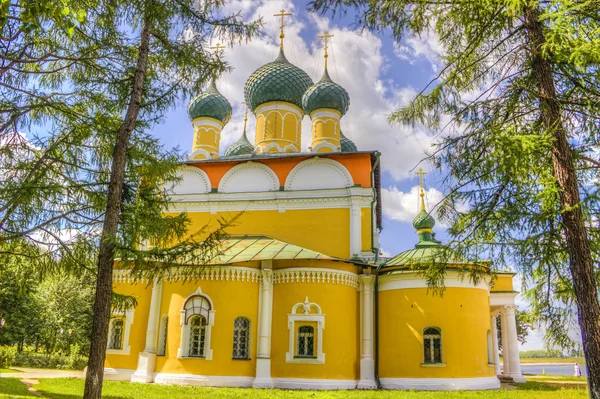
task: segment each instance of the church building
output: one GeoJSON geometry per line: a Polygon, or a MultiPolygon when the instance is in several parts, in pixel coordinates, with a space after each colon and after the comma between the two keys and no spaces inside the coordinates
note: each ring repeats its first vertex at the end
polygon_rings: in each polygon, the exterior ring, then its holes
{"type": "Polygon", "coordinates": [[[180,166],[181,181],[173,188],[169,213],[187,212],[192,230],[240,215],[220,245],[221,253],[203,269],[196,281],[188,281],[177,271],[186,265],[175,265],[165,279],[135,283],[127,270],[114,264],[114,291],[137,297],[138,306],[123,313],[112,313],[104,378],[147,383],[239,387],[301,389],[377,389],[460,390],[498,389],[500,374],[517,382],[524,381],[520,369],[515,314],[514,273],[491,271],[488,278],[474,283],[458,272],[470,263],[450,254],[434,233],[435,219],[427,212],[421,183],[421,209],[414,219],[415,236],[403,243],[407,250],[387,260],[378,257],[382,215],[380,188],[381,164],[385,162],[378,151],[362,151],[342,133],[340,120],[351,110],[348,92],[327,74],[327,32],[325,37],[325,66],[321,79],[314,83],[306,72],[289,62],[284,52],[282,22],[280,53],[273,61],[259,67],[245,82],[246,118],[238,141],[224,151],[220,146],[221,132],[233,113],[231,104],[218,90],[216,81],[189,103],[192,145],[189,159],[180,166]],[[434,294],[417,268],[439,262],[447,269],[443,296],[434,294]],[[311,142],[307,152],[302,151],[301,128],[304,117],[311,118],[311,142]],[[253,144],[246,131],[248,109],[257,120],[253,144]],[[500,316],[502,329],[503,371],[500,367],[496,322],[500,316]]]}

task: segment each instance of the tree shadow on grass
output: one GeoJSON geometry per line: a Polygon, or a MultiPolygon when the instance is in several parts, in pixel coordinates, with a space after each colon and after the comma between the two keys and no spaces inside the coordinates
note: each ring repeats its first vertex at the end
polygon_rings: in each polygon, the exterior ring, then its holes
{"type": "Polygon", "coordinates": [[[565,389],[584,389],[586,388],[575,386],[568,386],[555,384],[551,384],[543,382],[534,382],[530,381],[525,383],[513,384],[520,390],[544,391],[559,391],[565,389]]]}

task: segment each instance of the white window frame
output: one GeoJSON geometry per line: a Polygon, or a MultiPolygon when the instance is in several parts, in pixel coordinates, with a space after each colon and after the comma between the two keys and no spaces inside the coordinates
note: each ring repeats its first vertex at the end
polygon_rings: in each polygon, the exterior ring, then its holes
{"type": "Polygon", "coordinates": [[[180,315],[181,334],[180,341],[180,347],[178,348],[177,357],[179,359],[185,358],[189,359],[208,360],[212,360],[213,352],[210,346],[211,344],[211,331],[214,324],[215,313],[213,301],[209,296],[203,293],[199,287],[194,293],[190,295],[184,300],[180,315]],[[190,323],[186,323],[186,316],[185,305],[193,296],[203,296],[209,303],[211,308],[208,312],[208,315],[206,327],[204,349],[204,357],[189,356],[189,345],[191,328],[190,323]]]}
{"type": "Polygon", "coordinates": [[[112,312],[109,327],[109,331],[107,343],[107,347],[106,354],[123,355],[129,355],[131,348],[129,341],[131,326],[134,320],[134,310],[127,310],[124,314],[120,312],[114,311],[112,312]],[[115,318],[120,318],[118,317],[124,318],[124,329],[121,349],[108,349],[108,347],[112,330],[112,319],[115,318]]]}
{"type": "Polygon", "coordinates": [[[293,306],[292,310],[288,317],[289,343],[289,350],[286,354],[286,363],[309,364],[325,364],[325,355],[322,348],[323,344],[323,331],[325,328],[325,314],[323,314],[319,305],[308,301],[308,297],[306,297],[304,302],[300,302],[293,306]],[[302,322],[316,322],[317,326],[315,331],[316,347],[316,358],[302,357],[296,357],[296,339],[296,326],[301,325],[302,322]],[[302,309],[303,313],[297,314],[298,309],[302,309]],[[317,312],[312,314],[311,309],[317,312]]]}

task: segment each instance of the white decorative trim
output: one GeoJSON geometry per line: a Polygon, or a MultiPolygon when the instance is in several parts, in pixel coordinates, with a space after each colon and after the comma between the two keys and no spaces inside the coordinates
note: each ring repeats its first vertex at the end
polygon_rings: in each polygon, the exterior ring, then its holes
{"type": "Polygon", "coordinates": [[[201,117],[194,119],[193,124],[192,122],[193,127],[204,127],[209,126],[217,129],[220,130],[224,127],[223,123],[215,119],[209,119],[206,117],[201,117]]]}
{"type": "Polygon", "coordinates": [[[322,350],[323,342],[323,331],[325,327],[325,315],[323,314],[319,305],[308,301],[308,297],[306,297],[304,302],[298,303],[293,306],[292,311],[288,316],[289,344],[289,350],[286,354],[286,363],[309,364],[325,364],[325,355],[322,350]],[[314,335],[317,341],[316,358],[295,357],[296,350],[295,346],[296,330],[296,323],[303,322],[317,322],[317,330],[314,335]],[[296,311],[302,307],[303,313],[297,315],[296,311]],[[310,313],[311,309],[315,309],[316,313],[310,313]]]}
{"type": "Polygon", "coordinates": [[[204,155],[205,157],[205,159],[212,159],[214,153],[210,153],[207,151],[201,148],[200,148],[196,150],[194,150],[190,155],[189,153],[188,158],[192,160],[199,159],[195,157],[199,155],[204,155]]]}
{"type": "Polygon", "coordinates": [[[298,152],[300,151],[298,146],[294,143],[293,143],[284,147],[282,151],[283,153],[294,152],[298,152]],[[293,151],[288,151],[288,150],[292,150],[293,151]]]}
{"type": "Polygon", "coordinates": [[[429,391],[448,390],[488,390],[500,388],[500,382],[496,376],[491,377],[469,378],[380,378],[383,389],[416,390],[425,390],[429,391]]]}
{"type": "Polygon", "coordinates": [[[212,376],[189,374],[161,373],[156,373],[154,377],[154,382],[158,384],[177,385],[207,386],[222,387],[252,387],[252,383],[255,377],[239,376],[212,376]]]}
{"type": "MultiPolygon", "coordinates": [[[[122,349],[109,349],[107,344],[106,354],[117,355],[129,355],[130,353],[131,347],[129,342],[131,326],[134,320],[134,310],[130,309],[125,312],[124,330],[123,337],[122,349]]],[[[123,317],[123,314],[115,311],[113,311],[111,316],[123,317]]],[[[109,327],[108,340],[110,340],[111,330],[112,327],[110,322],[109,327]]]]}
{"type": "Polygon", "coordinates": [[[323,379],[314,379],[292,378],[273,378],[274,386],[275,388],[284,389],[298,389],[321,390],[346,390],[355,389],[357,386],[357,380],[345,380],[323,379]]]}
{"type": "Polygon", "coordinates": [[[313,111],[310,115],[311,120],[319,118],[332,118],[337,120],[335,121],[338,121],[342,118],[339,112],[320,109],[322,110],[317,110],[313,111]]]}
{"type": "Polygon", "coordinates": [[[212,360],[213,351],[210,346],[211,344],[211,331],[214,324],[215,313],[213,301],[209,296],[203,293],[199,286],[196,291],[185,299],[183,303],[184,308],[180,312],[180,321],[181,329],[180,346],[177,352],[177,358],[180,359],[197,359],[212,360]],[[195,296],[203,296],[209,303],[211,308],[208,312],[207,324],[205,330],[204,357],[192,357],[188,356],[189,351],[190,331],[190,324],[186,322],[185,317],[186,318],[185,306],[189,299],[195,296]]]}
{"type": "MultiPolygon", "coordinates": [[[[290,172],[285,183],[285,190],[288,191],[296,190],[319,189],[325,188],[318,184],[314,187],[299,187],[294,188],[294,183],[306,168],[317,166],[325,167],[333,170],[338,173],[345,187],[351,187],[354,185],[352,176],[346,168],[339,162],[326,158],[321,158],[315,155],[315,157],[305,160],[296,165],[290,172]]],[[[309,171],[308,181],[318,183],[322,177],[309,171]]],[[[337,189],[341,187],[333,187],[337,189]]]]}
{"type": "Polygon", "coordinates": [[[175,195],[202,194],[211,193],[211,183],[207,174],[201,169],[193,166],[183,165],[178,169],[178,177],[182,179],[167,189],[170,196],[175,195]],[[192,178],[185,179],[185,173],[188,172],[193,174],[192,178]],[[200,179],[199,182],[196,176],[200,179]]]}
{"type": "Polygon", "coordinates": [[[316,153],[317,153],[319,149],[324,148],[331,150],[331,152],[336,152],[340,151],[341,148],[327,141],[330,138],[320,138],[313,141],[313,142],[317,140],[323,140],[322,142],[311,148],[311,152],[316,153]]]}
{"type": "Polygon", "coordinates": [[[354,288],[358,288],[358,275],[351,272],[320,268],[290,268],[286,269],[281,269],[273,271],[273,275],[274,283],[280,284],[283,283],[323,283],[344,285],[354,288]]]}
{"type": "MultiPolygon", "coordinates": [[[[133,374],[134,374],[135,370],[130,369],[114,368],[104,368],[104,375],[103,379],[113,381],[130,381],[133,374]]],[[[84,376],[85,378],[85,371],[84,376]]],[[[87,371],[87,366],[86,369],[87,371]]]]}
{"type": "Polygon", "coordinates": [[[304,115],[302,111],[299,107],[289,105],[279,102],[275,104],[271,104],[267,103],[260,105],[254,110],[254,114],[265,113],[271,111],[288,111],[294,113],[298,118],[302,119],[304,115]]]}
{"type": "Polygon", "coordinates": [[[492,291],[490,294],[490,306],[511,306],[515,305],[515,300],[518,294],[517,292],[508,292],[496,293],[492,291]]]}
{"type": "Polygon", "coordinates": [[[267,190],[260,188],[260,191],[278,191],[280,186],[279,179],[273,170],[264,164],[256,162],[249,161],[237,165],[230,169],[222,178],[219,184],[218,191],[222,193],[231,193],[238,192],[236,193],[256,191],[258,190],[252,188],[252,184],[257,182],[255,181],[247,181],[248,186],[240,189],[240,187],[229,187],[231,182],[241,171],[252,170],[263,172],[263,175],[266,176],[271,186],[267,190]]]}
{"type": "MultiPolygon", "coordinates": [[[[232,281],[257,283],[260,279],[260,270],[244,267],[229,266],[225,267],[221,266],[207,266],[197,274],[194,277],[195,280],[232,281]]],[[[185,280],[187,275],[185,268],[174,267],[170,269],[166,281],[174,281],[185,280]]]]}
{"type": "MultiPolygon", "coordinates": [[[[380,277],[379,291],[396,290],[418,288],[427,288],[429,287],[426,280],[419,276],[417,272],[403,272],[399,271],[392,274],[382,275],[380,277]]],[[[482,280],[476,285],[475,285],[470,281],[468,275],[463,278],[456,272],[448,272],[444,279],[444,286],[447,288],[467,288],[480,289],[489,292],[489,287],[486,281],[482,280]]]]}

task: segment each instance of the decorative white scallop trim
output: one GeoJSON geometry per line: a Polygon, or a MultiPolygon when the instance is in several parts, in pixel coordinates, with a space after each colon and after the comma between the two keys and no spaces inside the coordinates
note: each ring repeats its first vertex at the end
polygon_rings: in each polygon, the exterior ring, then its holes
{"type": "MultiPolygon", "coordinates": [[[[326,158],[321,158],[317,156],[303,161],[298,164],[290,171],[285,184],[285,190],[294,190],[294,180],[299,176],[300,176],[303,170],[308,167],[318,165],[329,167],[337,172],[343,180],[346,187],[350,187],[354,185],[352,176],[346,168],[339,162],[326,158]]],[[[314,176],[315,180],[319,178],[319,176],[314,176]]]]}
{"type": "Polygon", "coordinates": [[[188,374],[162,373],[155,373],[154,382],[158,384],[179,385],[207,386],[222,387],[252,387],[252,382],[254,381],[254,377],[237,376],[212,376],[188,374]]]}
{"type": "Polygon", "coordinates": [[[281,102],[274,103],[276,104],[271,103],[271,104],[267,103],[260,105],[254,110],[254,114],[265,113],[271,111],[288,111],[294,113],[297,117],[301,119],[304,115],[303,111],[298,107],[294,105],[288,105],[281,102]]]}
{"type": "Polygon", "coordinates": [[[273,378],[272,380],[275,388],[286,389],[298,389],[321,390],[346,390],[355,389],[357,386],[358,380],[344,380],[322,379],[313,379],[291,378],[273,378]]]}
{"type": "Polygon", "coordinates": [[[496,376],[491,377],[469,378],[380,378],[383,389],[388,389],[411,390],[413,389],[418,390],[434,391],[441,390],[488,390],[500,388],[500,382],[496,376]]]}
{"type": "MultiPolygon", "coordinates": [[[[429,288],[426,280],[419,276],[417,272],[396,272],[396,273],[380,276],[379,291],[395,290],[421,288],[429,288]]],[[[468,276],[461,277],[457,272],[449,272],[444,279],[444,288],[467,288],[480,289],[489,292],[489,286],[487,281],[482,280],[476,285],[471,282],[468,276]]]]}
{"type": "Polygon", "coordinates": [[[320,268],[289,268],[287,269],[279,269],[273,271],[273,279],[275,284],[296,283],[313,283],[334,284],[343,285],[358,289],[358,275],[351,272],[320,268]]]}
{"type": "Polygon", "coordinates": [[[208,126],[213,127],[219,130],[223,128],[224,124],[221,122],[213,118],[199,117],[200,118],[196,118],[193,122],[193,127],[203,127],[208,126]]]}
{"type": "Polygon", "coordinates": [[[342,118],[340,113],[335,111],[321,110],[314,110],[310,115],[311,121],[312,119],[321,118],[325,118],[327,117],[332,118],[338,121],[342,118]]]}
{"type": "MultiPolygon", "coordinates": [[[[271,185],[270,191],[278,191],[280,186],[279,180],[277,176],[273,170],[267,166],[261,163],[249,161],[242,163],[237,165],[232,168],[224,175],[219,184],[218,191],[222,193],[226,193],[230,190],[229,186],[230,182],[236,175],[242,171],[251,169],[258,170],[262,171],[267,178],[268,178],[271,185]]],[[[268,191],[267,189],[262,191],[268,191]]]]}
{"type": "Polygon", "coordinates": [[[319,149],[323,148],[327,148],[332,152],[338,152],[342,149],[338,145],[337,147],[333,144],[327,141],[327,138],[320,138],[316,140],[323,140],[323,141],[315,146],[311,147],[311,152],[316,153],[317,153],[319,149]]]}
{"type": "MultiPolygon", "coordinates": [[[[193,193],[185,194],[178,194],[172,193],[171,196],[174,195],[205,194],[211,192],[211,185],[209,177],[202,169],[196,167],[184,165],[179,168],[179,173],[186,172],[190,172],[200,177],[201,182],[203,186],[193,190],[193,193]]],[[[178,187],[186,187],[186,183],[189,185],[191,183],[186,181],[183,179],[168,190],[171,192],[178,187]]]]}
{"type": "Polygon", "coordinates": [[[188,159],[194,160],[207,159],[212,159],[215,153],[210,153],[202,148],[198,148],[200,149],[195,150],[190,154],[188,155],[188,159]],[[200,155],[204,156],[204,158],[198,158],[196,157],[200,155]]]}
{"type": "MultiPolygon", "coordinates": [[[[258,283],[260,280],[260,270],[251,268],[231,266],[224,267],[222,266],[207,266],[194,277],[195,280],[235,281],[240,282],[245,282],[258,283]]],[[[172,282],[182,280],[187,280],[189,274],[182,268],[174,267],[170,269],[165,281],[172,282]]],[[[118,269],[113,271],[113,282],[120,283],[131,283],[135,282],[129,270],[118,269]]]]}

